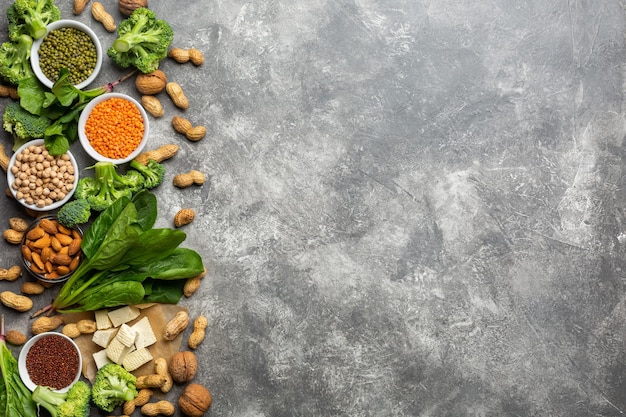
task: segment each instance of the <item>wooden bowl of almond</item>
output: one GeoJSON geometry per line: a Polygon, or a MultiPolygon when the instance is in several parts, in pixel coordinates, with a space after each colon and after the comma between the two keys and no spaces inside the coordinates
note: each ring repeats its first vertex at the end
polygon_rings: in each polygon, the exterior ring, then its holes
{"type": "Polygon", "coordinates": [[[69,229],[59,224],[55,216],[49,215],[40,217],[33,222],[24,233],[21,245],[21,255],[23,263],[29,272],[39,280],[48,283],[56,283],[66,281],[76,269],[82,260],[83,256],[81,249],[82,239],[82,230],[77,227],[69,229]]]}

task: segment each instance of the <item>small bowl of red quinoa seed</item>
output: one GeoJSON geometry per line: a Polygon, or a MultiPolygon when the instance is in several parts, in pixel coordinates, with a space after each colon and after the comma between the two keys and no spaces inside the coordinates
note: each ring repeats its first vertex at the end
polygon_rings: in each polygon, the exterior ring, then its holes
{"type": "Polygon", "coordinates": [[[20,376],[25,385],[32,391],[38,386],[46,386],[58,392],[66,392],[80,378],[82,369],[82,356],[79,348],[73,340],[62,333],[54,332],[46,332],[34,336],[28,340],[21,350],[18,359],[18,368],[20,376]]]}

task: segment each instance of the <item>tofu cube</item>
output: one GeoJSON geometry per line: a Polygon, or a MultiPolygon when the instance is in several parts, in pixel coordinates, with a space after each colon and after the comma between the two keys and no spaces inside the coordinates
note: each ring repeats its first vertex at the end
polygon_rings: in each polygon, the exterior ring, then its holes
{"type": "Polygon", "coordinates": [[[148,318],[145,316],[132,326],[131,325],[132,329],[136,330],[137,334],[137,338],[135,340],[135,346],[138,350],[142,348],[148,347],[155,343],[156,343],[157,339],[148,318]]]}

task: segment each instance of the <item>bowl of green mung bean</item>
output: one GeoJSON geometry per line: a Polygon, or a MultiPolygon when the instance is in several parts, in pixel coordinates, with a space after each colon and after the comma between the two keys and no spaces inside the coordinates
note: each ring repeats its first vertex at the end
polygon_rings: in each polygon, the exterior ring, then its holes
{"type": "Polygon", "coordinates": [[[83,23],[73,20],[66,19],[48,23],[46,36],[33,42],[30,58],[32,68],[39,81],[50,89],[58,79],[61,68],[66,68],[69,73],[69,82],[79,89],[86,87],[96,78],[101,68],[103,59],[103,52],[101,44],[95,32],[83,23]]]}

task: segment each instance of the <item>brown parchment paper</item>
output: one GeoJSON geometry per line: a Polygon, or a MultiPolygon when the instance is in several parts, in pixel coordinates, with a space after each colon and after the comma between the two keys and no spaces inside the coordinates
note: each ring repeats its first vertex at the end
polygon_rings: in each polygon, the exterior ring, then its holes
{"type": "MultiPolygon", "coordinates": [[[[126,324],[132,325],[144,317],[147,317],[156,336],[157,342],[148,348],[154,359],[162,357],[166,359],[168,363],[173,354],[179,351],[183,334],[179,334],[174,340],[170,341],[164,340],[163,336],[167,323],[180,311],[187,311],[187,308],[174,304],[145,304],[141,305],[135,305],[140,311],[140,315],[135,319],[126,324]]],[[[93,354],[103,348],[92,342],[92,334],[84,334],[73,340],[78,344],[82,357],[83,362],[82,369],[82,375],[93,384],[97,372],[97,368],[93,359],[93,354]]],[[[70,313],[62,315],[64,323],[75,323],[82,319],[94,319],[94,312],[86,312],[82,313],[70,313]]],[[[154,361],[150,361],[131,373],[137,376],[154,373],[154,361]]]]}

